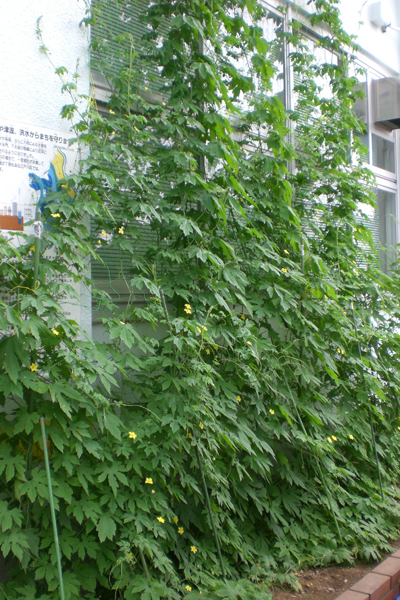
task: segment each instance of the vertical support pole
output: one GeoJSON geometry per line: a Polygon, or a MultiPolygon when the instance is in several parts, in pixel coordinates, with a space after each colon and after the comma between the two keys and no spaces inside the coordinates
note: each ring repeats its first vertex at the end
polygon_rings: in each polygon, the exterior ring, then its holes
{"type": "Polygon", "coordinates": [[[38,278],[40,255],[40,243],[41,237],[43,230],[43,226],[42,222],[37,220],[33,223],[34,229],[35,240],[34,247],[34,266],[33,289],[34,291],[38,288],[39,284],[38,278]]]}
{"type": "Polygon", "coordinates": [[[47,440],[45,426],[45,420],[43,416],[40,416],[40,422],[43,448],[48,487],[50,507],[52,522],[55,546],[57,566],[59,583],[60,596],[60,600],[65,600],[61,559],[61,554],[58,535],[56,517],[52,487],[50,467],[47,444],[47,440]]]}
{"type": "Polygon", "coordinates": [[[218,535],[215,524],[209,497],[208,491],[203,469],[200,455],[198,447],[197,440],[195,448],[197,460],[200,472],[206,504],[208,510],[209,516],[214,538],[216,548],[220,564],[222,577],[225,582],[226,579],[226,575],[223,563],[220,545],[218,535]]]}

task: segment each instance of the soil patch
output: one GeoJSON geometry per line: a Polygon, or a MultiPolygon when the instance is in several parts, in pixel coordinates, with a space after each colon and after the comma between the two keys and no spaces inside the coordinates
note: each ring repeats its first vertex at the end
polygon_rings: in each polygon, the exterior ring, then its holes
{"type": "MultiPolygon", "coordinates": [[[[291,589],[274,587],[270,590],[273,595],[273,600],[333,600],[368,573],[377,565],[390,555],[389,554],[376,563],[359,563],[353,566],[331,566],[317,569],[301,570],[297,572],[297,576],[302,589],[299,593],[291,589]]],[[[392,544],[395,551],[400,548],[400,540],[392,544]]]]}

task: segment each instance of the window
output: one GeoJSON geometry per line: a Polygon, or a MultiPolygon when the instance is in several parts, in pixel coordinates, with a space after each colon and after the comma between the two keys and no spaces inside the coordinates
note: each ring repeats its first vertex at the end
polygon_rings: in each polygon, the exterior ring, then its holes
{"type": "Polygon", "coordinates": [[[368,165],[369,169],[374,173],[377,186],[375,191],[376,195],[377,209],[371,214],[368,210],[371,222],[371,230],[376,243],[379,248],[379,255],[381,267],[387,274],[396,258],[395,247],[397,240],[396,221],[398,200],[396,141],[393,131],[389,127],[376,121],[376,112],[377,94],[373,93],[377,82],[383,80],[384,76],[370,67],[357,67],[356,76],[360,82],[360,87],[365,94],[364,98],[357,100],[354,107],[356,114],[365,125],[366,129],[365,133],[359,135],[360,141],[368,148],[362,158],[368,165]]]}

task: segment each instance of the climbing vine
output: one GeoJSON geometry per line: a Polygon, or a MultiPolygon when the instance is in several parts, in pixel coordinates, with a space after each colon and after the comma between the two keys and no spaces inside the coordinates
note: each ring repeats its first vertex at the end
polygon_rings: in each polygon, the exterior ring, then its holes
{"type": "MultiPolygon", "coordinates": [[[[59,598],[59,584],[39,418],[45,417],[66,600],[189,598],[269,598],[268,586],[275,581],[296,584],[294,573],[299,566],[377,559],[397,534],[399,461],[398,274],[394,268],[389,277],[382,272],[363,207],[374,204],[372,181],[359,156],[358,123],[351,106],[359,95],[355,78],[348,75],[353,41],[343,32],[334,0],[315,0],[312,23],[323,31],[316,44],[332,58],[318,61],[299,22],[285,23],[254,0],[154,1],[142,13],[143,35],[113,37],[104,18],[111,3],[98,0],[85,19],[93,28],[93,66],[102,73],[112,93],[103,108],[76,93],[78,75],[56,69],[70,98],[62,114],[71,120],[81,153],[80,172],[64,179],[59,191],[48,194],[41,219],[46,225],[40,239],[26,234],[2,239],[0,273],[10,301],[2,302],[0,354],[0,478],[0,547],[9,573],[0,590],[6,600],[59,598]],[[72,290],[60,277],[66,273],[92,290],[93,311],[102,328],[101,342],[89,338],[63,313],[62,298],[72,290]],[[284,106],[279,66],[288,55],[294,71],[295,107],[284,106]],[[88,264],[106,275],[106,286],[88,276],[88,264]],[[275,35],[270,41],[264,33],[267,20],[274,23],[275,35]],[[51,243],[53,259],[43,254],[51,243]]],[[[126,1],[114,2],[112,11],[129,10],[126,1]]]]}

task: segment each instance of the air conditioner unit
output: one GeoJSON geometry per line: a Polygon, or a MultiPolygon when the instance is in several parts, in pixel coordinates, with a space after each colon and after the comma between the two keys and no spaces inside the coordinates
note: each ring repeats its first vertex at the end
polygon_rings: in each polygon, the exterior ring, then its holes
{"type": "Polygon", "coordinates": [[[386,126],[389,130],[400,129],[400,79],[397,77],[386,77],[388,78],[377,79],[372,82],[372,116],[375,123],[386,126]]]}

